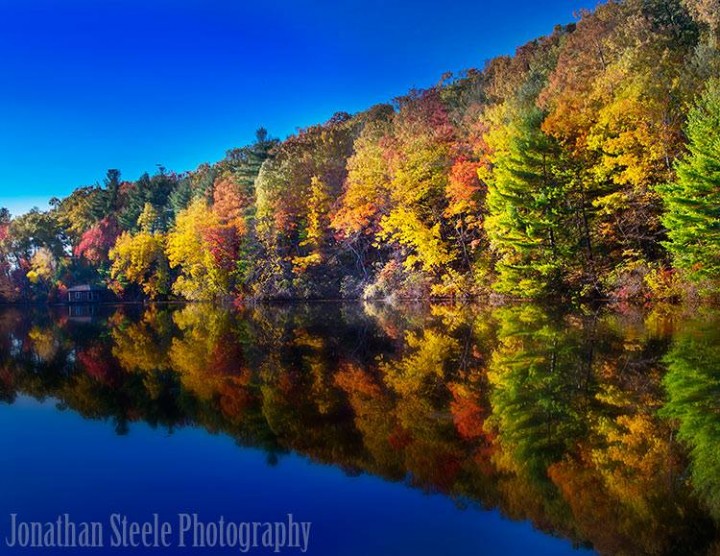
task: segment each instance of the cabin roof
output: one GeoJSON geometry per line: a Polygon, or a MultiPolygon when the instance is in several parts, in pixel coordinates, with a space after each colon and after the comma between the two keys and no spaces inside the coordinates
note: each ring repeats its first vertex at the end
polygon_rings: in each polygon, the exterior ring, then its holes
{"type": "Polygon", "coordinates": [[[99,291],[103,289],[99,287],[86,284],[81,284],[68,288],[68,292],[80,292],[99,291]]]}

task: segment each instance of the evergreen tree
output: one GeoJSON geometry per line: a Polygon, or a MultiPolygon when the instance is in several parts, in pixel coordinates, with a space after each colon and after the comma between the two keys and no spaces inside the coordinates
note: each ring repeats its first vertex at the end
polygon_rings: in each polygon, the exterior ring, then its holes
{"type": "Polygon", "coordinates": [[[666,209],[663,222],[666,227],[669,240],[665,245],[672,255],[676,266],[687,271],[692,278],[720,279],[720,78],[709,81],[706,89],[689,113],[687,131],[689,141],[687,154],[676,163],[677,180],[660,188],[666,209]]]}
{"type": "Polygon", "coordinates": [[[487,176],[488,190],[487,200],[489,216],[485,224],[491,246],[499,258],[497,265],[498,279],[495,287],[500,292],[523,297],[537,297],[560,290],[569,257],[567,250],[567,209],[564,202],[568,189],[568,178],[562,166],[562,153],[556,142],[541,131],[543,113],[535,107],[503,106],[504,124],[487,135],[487,139],[494,152],[492,156],[493,172],[487,176]]]}
{"type": "Polygon", "coordinates": [[[149,174],[145,173],[128,189],[126,196],[124,205],[118,216],[118,220],[124,230],[133,231],[138,231],[137,223],[146,203],[146,192],[150,189],[151,185],[149,174]]]}
{"type": "Polygon", "coordinates": [[[119,207],[119,193],[121,172],[116,169],[108,169],[103,188],[97,188],[97,194],[92,198],[91,205],[91,214],[95,221],[99,221],[116,211],[119,207]]]}
{"type": "Polygon", "coordinates": [[[174,220],[177,214],[186,209],[193,199],[192,179],[186,175],[180,179],[168,199],[169,203],[169,207],[173,215],[171,220],[174,220]]]}
{"type": "Polygon", "coordinates": [[[158,227],[165,231],[169,226],[174,213],[170,198],[176,187],[178,181],[175,174],[166,172],[164,168],[160,167],[158,172],[151,177],[146,172],[127,191],[124,204],[118,218],[123,228],[133,232],[139,230],[137,222],[148,202],[158,211],[158,227]]]}

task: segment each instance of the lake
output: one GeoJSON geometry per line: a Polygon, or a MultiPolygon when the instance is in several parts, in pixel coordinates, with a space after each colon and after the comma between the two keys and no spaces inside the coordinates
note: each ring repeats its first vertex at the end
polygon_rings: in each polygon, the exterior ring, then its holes
{"type": "Polygon", "coordinates": [[[720,311],[711,308],[587,309],[569,312],[528,304],[497,307],[416,304],[396,307],[359,303],[318,303],[227,308],[207,304],[0,310],[0,429],[4,447],[0,453],[0,552],[71,554],[69,526],[74,527],[77,548],[84,525],[98,523],[100,537],[86,554],[259,553],[336,555],[595,554],[707,554],[720,547],[720,311]],[[165,548],[157,535],[166,527],[165,548]]]}

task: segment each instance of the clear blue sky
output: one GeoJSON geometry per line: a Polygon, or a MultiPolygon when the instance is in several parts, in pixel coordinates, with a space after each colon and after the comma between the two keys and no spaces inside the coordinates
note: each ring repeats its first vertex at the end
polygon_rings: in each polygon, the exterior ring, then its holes
{"type": "Polygon", "coordinates": [[[324,121],[338,110],[354,112],[405,93],[409,88],[433,85],[442,73],[480,66],[495,55],[512,53],[521,43],[552,31],[554,24],[574,21],[573,13],[582,7],[593,7],[596,0],[476,0],[472,1],[386,0],[265,0],[252,3],[242,0],[0,0],[0,204],[18,213],[36,205],[44,208],[49,197],[66,195],[76,187],[101,181],[107,168],[119,168],[126,179],[135,179],[144,171],[154,171],[158,164],[180,172],[222,158],[226,149],[249,143],[259,125],[267,128],[273,136],[285,137],[297,128],[324,121]]]}

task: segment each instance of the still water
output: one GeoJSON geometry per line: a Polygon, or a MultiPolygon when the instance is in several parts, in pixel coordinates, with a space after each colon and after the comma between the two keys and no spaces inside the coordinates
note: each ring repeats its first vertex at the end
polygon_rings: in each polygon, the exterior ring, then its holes
{"type": "Polygon", "coordinates": [[[201,304],[172,307],[97,307],[91,315],[66,310],[0,309],[0,553],[114,554],[241,553],[242,545],[193,548],[194,535],[233,525],[236,536],[260,528],[250,553],[331,555],[660,554],[716,554],[720,545],[717,524],[720,513],[720,311],[709,309],[600,310],[563,313],[532,305],[491,308],[472,306],[403,306],[319,303],[234,309],[201,304]],[[51,529],[47,522],[101,523],[104,546],[83,550],[61,547],[49,548],[10,548],[16,528],[13,519],[51,529]],[[128,526],[168,522],[168,547],[112,548],[122,520],[128,526]],[[288,521],[308,524],[307,540],[289,538],[288,521]],[[197,521],[180,546],[180,531],[191,515],[197,521]],[[283,547],[278,528],[263,539],[264,524],[286,527],[283,547]]]}

